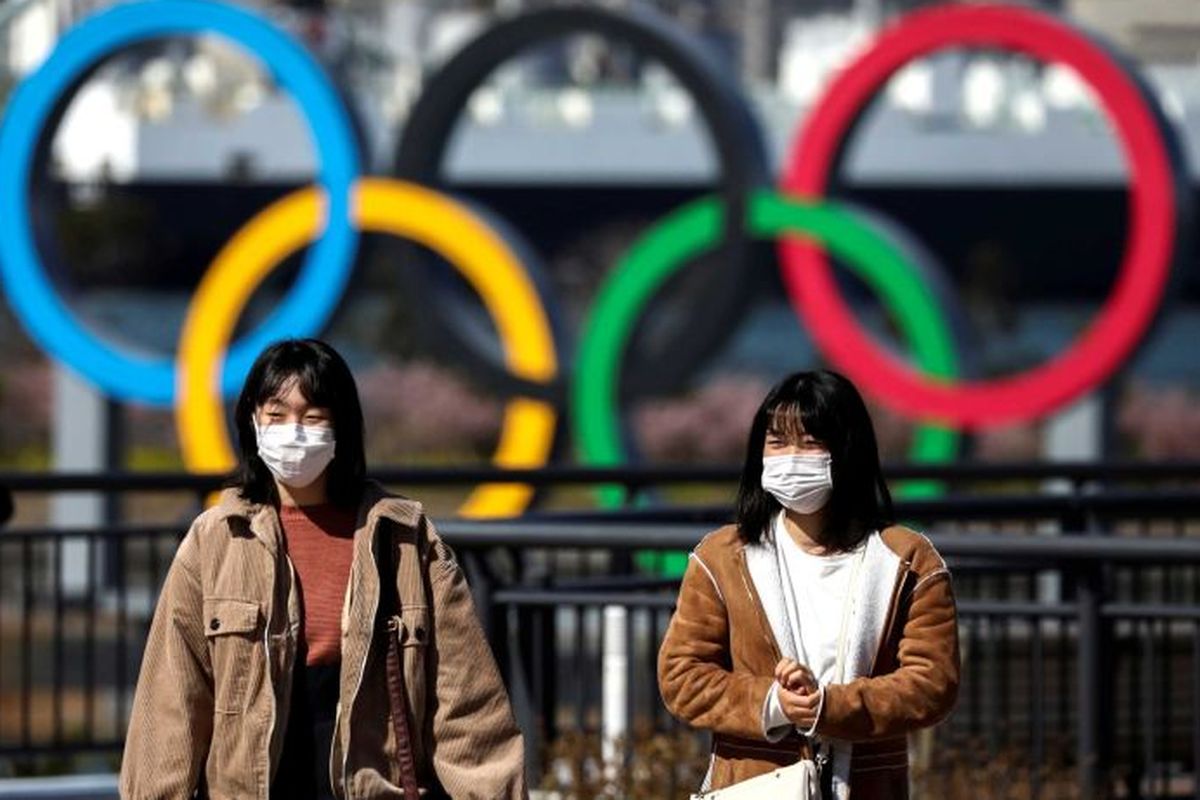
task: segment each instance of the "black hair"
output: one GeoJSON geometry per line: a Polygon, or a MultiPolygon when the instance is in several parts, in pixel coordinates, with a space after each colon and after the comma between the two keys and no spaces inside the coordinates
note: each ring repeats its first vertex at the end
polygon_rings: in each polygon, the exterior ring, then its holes
{"type": "Polygon", "coordinates": [[[289,339],[272,344],[258,357],[248,374],[235,408],[235,419],[240,451],[239,465],[229,485],[238,489],[241,496],[251,502],[279,504],[278,492],[272,474],[258,453],[255,419],[257,409],[286,389],[293,379],[308,403],[330,409],[336,440],[335,456],[327,468],[327,493],[331,502],[342,507],[355,507],[359,502],[365,482],[365,459],[363,415],[354,378],[344,359],[329,345],[317,339],[289,339]]]}
{"type": "Polygon", "coordinates": [[[841,551],[853,549],[864,537],[893,523],[892,500],[881,469],[876,438],[868,410],[856,387],[845,377],[828,369],[791,374],[771,389],[753,418],[736,504],[736,523],[743,538],[756,543],[782,508],[778,501],[762,487],[763,449],[770,428],[794,437],[802,430],[822,444],[831,453],[833,489],[826,509],[825,528],[820,534],[823,545],[841,551]]]}

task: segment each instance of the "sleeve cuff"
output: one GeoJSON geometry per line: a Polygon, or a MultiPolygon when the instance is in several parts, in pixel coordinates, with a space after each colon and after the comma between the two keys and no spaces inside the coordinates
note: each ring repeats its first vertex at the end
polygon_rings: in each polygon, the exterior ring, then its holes
{"type": "Polygon", "coordinates": [[[778,698],[779,685],[776,680],[770,687],[765,698],[762,711],[762,725],[764,737],[770,742],[777,742],[784,738],[788,733],[792,725],[791,721],[787,718],[783,711],[778,698]]]}
{"type": "Polygon", "coordinates": [[[812,737],[815,733],[821,717],[825,700],[825,695],[826,691],[825,686],[820,686],[820,697],[814,721],[811,727],[805,730],[801,729],[797,726],[797,730],[806,737],[812,737]]]}

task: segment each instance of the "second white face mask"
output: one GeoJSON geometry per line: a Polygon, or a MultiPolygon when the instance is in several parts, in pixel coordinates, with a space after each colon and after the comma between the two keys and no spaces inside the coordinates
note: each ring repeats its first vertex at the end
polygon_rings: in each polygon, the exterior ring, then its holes
{"type": "Polygon", "coordinates": [[[771,456],[763,458],[762,488],[771,494],[785,507],[802,514],[812,514],[822,509],[827,503],[832,490],[832,459],[828,453],[771,456]]]}
{"type": "Polygon", "coordinates": [[[334,458],[336,443],[333,428],[324,426],[305,426],[297,424],[256,425],[258,453],[272,473],[282,484],[294,488],[302,488],[315,482],[334,458]]]}

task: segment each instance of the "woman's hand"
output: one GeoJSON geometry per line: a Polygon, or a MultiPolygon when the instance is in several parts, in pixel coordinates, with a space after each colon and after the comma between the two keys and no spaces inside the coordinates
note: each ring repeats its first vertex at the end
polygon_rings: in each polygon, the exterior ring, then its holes
{"type": "Polygon", "coordinates": [[[779,703],[786,717],[802,731],[809,731],[815,726],[820,705],[821,695],[818,690],[799,692],[795,692],[781,687],[778,694],[779,703]]]}
{"type": "Polygon", "coordinates": [[[777,664],[774,673],[774,677],[781,687],[794,693],[815,693],[818,689],[818,685],[812,672],[808,667],[790,658],[783,658],[777,664]]]}
{"type": "Polygon", "coordinates": [[[802,730],[809,730],[815,725],[820,703],[819,687],[814,675],[808,667],[789,658],[783,658],[776,666],[774,676],[780,687],[778,694],[779,705],[787,718],[802,730]]]}

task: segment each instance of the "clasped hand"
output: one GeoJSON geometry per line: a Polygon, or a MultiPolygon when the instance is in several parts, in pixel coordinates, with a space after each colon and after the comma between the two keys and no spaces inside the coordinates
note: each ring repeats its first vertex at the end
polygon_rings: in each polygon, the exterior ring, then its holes
{"type": "Polygon", "coordinates": [[[780,687],[778,694],[779,703],[786,717],[801,730],[810,730],[816,722],[821,697],[817,681],[809,668],[789,658],[784,658],[776,665],[774,676],[780,687]]]}

